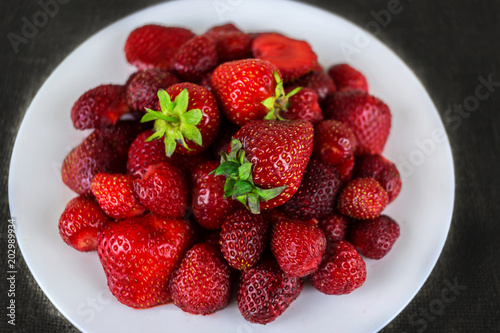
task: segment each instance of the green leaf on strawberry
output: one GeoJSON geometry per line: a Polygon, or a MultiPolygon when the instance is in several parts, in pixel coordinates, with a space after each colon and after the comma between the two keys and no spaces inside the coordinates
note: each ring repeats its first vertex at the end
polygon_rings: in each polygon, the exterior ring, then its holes
{"type": "Polygon", "coordinates": [[[166,154],[169,158],[173,154],[178,143],[185,147],[186,149],[191,150],[187,145],[186,140],[191,141],[201,146],[202,144],[202,136],[199,129],[196,127],[200,122],[203,116],[202,110],[198,109],[188,110],[189,98],[189,94],[187,89],[182,90],[172,102],[170,96],[165,90],[161,89],[158,93],[159,102],[161,111],[146,109],[147,113],[142,117],[141,122],[155,121],[154,126],[155,133],[149,137],[146,141],[164,138],[166,154]]]}
{"type": "Polygon", "coordinates": [[[270,120],[286,120],[279,113],[286,112],[289,105],[289,98],[299,92],[303,87],[298,87],[286,94],[283,85],[283,81],[277,71],[272,74],[277,83],[274,95],[268,98],[261,102],[269,111],[263,119],[270,120]]]}

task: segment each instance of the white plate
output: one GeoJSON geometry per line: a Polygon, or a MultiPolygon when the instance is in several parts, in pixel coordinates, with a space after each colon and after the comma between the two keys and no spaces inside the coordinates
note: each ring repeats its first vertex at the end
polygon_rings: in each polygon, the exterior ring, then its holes
{"type": "Polygon", "coordinates": [[[45,82],[28,109],[18,134],[10,166],[9,197],[12,215],[16,220],[18,242],[25,260],[39,285],[55,306],[79,329],[86,332],[163,332],[167,331],[198,332],[304,332],[312,329],[316,332],[330,332],[334,327],[336,332],[373,332],[382,328],[406,306],[423,284],[439,257],[449,229],[454,199],[454,175],[451,150],[437,111],[427,93],[413,73],[391,50],[356,26],[335,15],[304,4],[286,1],[199,0],[170,2],[146,9],[123,19],[93,36],[67,57],[45,82]],[[392,130],[384,155],[397,163],[404,178],[402,192],[396,201],[385,211],[401,225],[401,236],[390,253],[380,261],[367,260],[368,277],[364,286],[351,294],[343,296],[327,296],[315,291],[308,283],[302,294],[280,318],[265,326],[252,324],[243,320],[234,301],[224,310],[209,316],[190,315],[170,304],[146,310],[134,310],[119,303],[108,291],[105,276],[95,253],[80,253],[71,249],[60,239],[57,226],[59,217],[69,199],[75,195],[61,182],[60,167],[66,154],[87,135],[72,128],[70,109],[73,103],[84,91],[103,83],[123,83],[134,68],[127,64],[122,50],[127,36],[134,28],[149,23],[186,26],[199,34],[213,25],[233,21],[244,31],[281,31],[293,37],[310,41],[324,67],[341,62],[349,62],[367,76],[372,94],[381,98],[390,106],[393,116],[392,130]]]}

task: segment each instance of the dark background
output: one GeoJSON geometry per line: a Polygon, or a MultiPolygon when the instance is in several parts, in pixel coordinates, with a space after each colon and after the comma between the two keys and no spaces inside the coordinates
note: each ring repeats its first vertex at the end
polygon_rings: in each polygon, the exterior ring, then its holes
{"type": "MultiPolygon", "coordinates": [[[[453,151],[456,176],[456,195],[454,212],[450,232],[439,261],[423,287],[411,302],[382,332],[500,332],[498,236],[500,228],[498,201],[500,178],[498,174],[500,158],[500,91],[497,87],[490,97],[481,101],[478,109],[462,120],[460,125],[450,121],[444,121],[453,151]],[[462,287],[453,301],[444,303],[444,309],[438,304],[448,283],[456,283],[462,287]]],[[[452,0],[432,1],[400,0],[404,10],[395,16],[376,35],[400,56],[416,74],[425,86],[442,117],[448,109],[474,95],[479,76],[487,77],[492,74],[492,81],[500,82],[500,1],[462,1],[452,0]]],[[[20,45],[16,54],[6,36],[11,31],[19,33],[23,24],[22,17],[30,17],[41,9],[36,1],[1,0],[0,5],[0,51],[0,119],[1,141],[0,148],[1,194],[0,219],[2,223],[0,253],[1,280],[0,308],[5,309],[7,302],[6,287],[7,223],[10,216],[7,191],[8,171],[13,144],[24,114],[37,91],[60,62],[82,42],[111,23],[147,6],[161,2],[157,0],[68,1],[28,43],[20,45]]],[[[57,311],[38,287],[18,250],[17,255],[16,332],[78,332],[75,328],[57,311]]],[[[374,19],[373,13],[385,9],[392,0],[368,0],[340,1],[314,0],[305,1],[342,16],[362,27],[374,19]]],[[[0,318],[0,331],[12,331],[3,310],[0,318]]]]}

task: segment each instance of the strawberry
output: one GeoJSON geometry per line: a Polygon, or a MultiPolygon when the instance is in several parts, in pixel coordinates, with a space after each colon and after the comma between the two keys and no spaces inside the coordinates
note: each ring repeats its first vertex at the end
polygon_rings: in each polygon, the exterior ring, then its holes
{"type": "Polygon", "coordinates": [[[399,225],[391,218],[385,215],[382,215],[377,218],[368,220],[355,221],[352,226],[349,237],[349,240],[354,246],[360,254],[372,259],[381,259],[389,252],[400,234],[399,225]]]}
{"type": "Polygon", "coordinates": [[[125,86],[119,85],[108,84],[106,85],[101,85],[87,91],[79,97],[72,107],[71,112],[71,116],[74,127],[81,130],[86,129],[103,127],[115,125],[122,115],[130,111],[129,107],[126,100],[126,91],[125,86]]]}
{"type": "Polygon", "coordinates": [[[106,275],[108,286],[113,295],[122,303],[133,308],[148,308],[170,302],[171,300],[168,290],[168,285],[172,272],[181,261],[182,257],[192,244],[194,235],[192,229],[184,220],[163,218],[153,214],[107,223],[98,234],[98,245],[97,250],[100,261],[106,275]]]}
{"type": "Polygon", "coordinates": [[[309,163],[305,171],[298,191],[293,195],[291,199],[281,206],[283,211],[289,216],[296,219],[305,220],[309,220],[315,218],[320,218],[329,214],[334,210],[336,198],[341,186],[340,174],[329,164],[313,158],[309,163]]]}
{"type": "Polygon", "coordinates": [[[154,127],[155,133],[147,140],[158,139],[163,139],[165,143],[166,153],[169,158],[176,151],[181,154],[186,155],[194,155],[207,149],[216,138],[221,122],[220,115],[217,103],[212,93],[206,89],[198,85],[192,83],[184,82],[172,86],[166,90],[161,90],[158,92],[160,112],[148,109],[141,121],[144,122],[155,120],[154,127]]]}
{"type": "Polygon", "coordinates": [[[296,93],[290,97],[288,101],[287,110],[281,114],[284,119],[292,119],[290,120],[300,119],[308,121],[314,124],[320,122],[323,118],[322,111],[318,103],[318,96],[316,92],[312,89],[308,88],[302,88],[296,93]]]}
{"type": "Polygon", "coordinates": [[[159,89],[166,89],[171,86],[178,83],[179,79],[173,74],[167,71],[156,68],[151,68],[139,72],[128,82],[126,94],[127,102],[132,109],[145,112],[147,108],[151,109],[156,108],[158,101],[157,93],[159,89]]]}
{"type": "Polygon", "coordinates": [[[93,178],[98,172],[115,173],[123,171],[123,162],[107,139],[98,131],[93,131],[82,143],[71,151],[66,157],[63,162],[61,173],[63,182],[72,190],[79,194],[91,194],[91,190],[90,186],[93,178]]]}
{"type": "Polygon", "coordinates": [[[251,50],[252,36],[249,34],[244,33],[231,23],[213,27],[206,31],[205,35],[214,39],[216,43],[219,60],[220,63],[242,59],[251,58],[252,54],[251,50]]]}
{"type": "Polygon", "coordinates": [[[321,263],[318,269],[309,276],[309,280],[314,288],[327,295],[339,295],[348,294],[360,287],[366,279],[366,265],[362,258],[353,246],[349,243],[345,241],[340,241],[333,245],[321,263]]]}
{"type": "Polygon", "coordinates": [[[212,71],[218,65],[218,56],[215,41],[211,38],[201,35],[192,38],[179,48],[171,60],[170,69],[184,81],[196,82],[196,83],[200,82],[204,75],[212,71]]]}
{"type": "Polygon", "coordinates": [[[223,255],[229,265],[238,270],[244,270],[256,264],[261,257],[266,247],[268,228],[268,222],[260,215],[253,214],[244,208],[236,211],[232,214],[227,216],[224,220],[220,233],[220,247],[223,255]]]}
{"type": "Polygon", "coordinates": [[[345,183],[352,179],[355,164],[355,160],[354,156],[353,156],[349,158],[349,159],[342,163],[334,166],[335,169],[339,172],[341,179],[342,182],[345,183]]]}
{"type": "Polygon", "coordinates": [[[136,178],[141,178],[145,174],[148,167],[162,162],[166,162],[168,159],[165,152],[165,146],[163,140],[158,140],[146,141],[154,132],[150,130],[147,130],[138,135],[134,140],[131,145],[128,152],[127,169],[127,174],[128,174],[136,178]]]}
{"type": "Polygon", "coordinates": [[[376,179],[368,177],[356,178],[346,184],[339,196],[337,206],[340,213],[358,219],[372,219],[378,217],[388,203],[388,194],[376,179]]]}
{"type": "Polygon", "coordinates": [[[130,120],[126,120],[122,121],[119,121],[115,126],[97,129],[95,130],[105,139],[109,142],[122,161],[123,165],[125,165],[127,158],[128,152],[131,144],[138,134],[145,130],[145,126],[136,121],[130,120]]]}
{"type": "Polygon", "coordinates": [[[101,209],[95,199],[90,196],[78,196],[69,201],[60,217],[58,226],[60,235],[64,242],[75,249],[84,252],[93,251],[97,249],[97,234],[100,229],[111,220],[101,209]]]}
{"type": "Polygon", "coordinates": [[[401,189],[402,183],[400,175],[394,163],[391,162],[379,154],[367,155],[359,157],[356,161],[354,172],[354,177],[371,177],[376,179],[380,183],[387,193],[389,197],[389,204],[398,196],[401,189]]]}
{"type": "Polygon", "coordinates": [[[288,276],[282,271],[277,263],[271,256],[260,261],[257,264],[241,273],[237,294],[237,302],[239,310],[245,319],[253,323],[266,324],[273,321],[284,312],[299,295],[303,288],[304,283],[302,279],[288,276]]]}
{"type": "Polygon", "coordinates": [[[345,162],[354,156],[354,152],[357,146],[357,141],[353,132],[348,124],[334,120],[325,120],[315,126],[314,143],[313,156],[332,165],[338,165],[345,162]]]}
{"type": "Polygon", "coordinates": [[[338,242],[342,240],[346,240],[349,226],[350,222],[349,218],[335,211],[330,214],[320,219],[318,225],[325,235],[328,244],[332,244],[338,242]]]}
{"type": "Polygon", "coordinates": [[[278,33],[262,33],[252,41],[252,53],[255,58],[266,60],[272,63],[278,67],[282,75],[285,82],[290,82],[313,70],[317,64],[317,56],[314,52],[309,44],[305,41],[293,39],[278,33]]]}
{"type": "Polygon", "coordinates": [[[236,133],[240,127],[228,121],[223,121],[218,136],[212,145],[212,153],[218,158],[220,158],[220,153],[228,151],[230,148],[230,143],[232,138],[236,133]]]}
{"type": "Polygon", "coordinates": [[[326,237],[317,225],[317,220],[312,220],[306,222],[297,220],[283,219],[273,224],[271,231],[270,248],[280,267],[287,275],[295,277],[303,277],[315,271],[319,265],[326,250],[326,237]]]}
{"type": "Polygon", "coordinates": [[[196,35],[188,29],[177,27],[168,27],[149,24],[137,28],[131,32],[126,41],[125,46],[125,54],[127,61],[141,70],[152,68],[159,68],[164,70],[168,70],[171,59],[179,48],[196,35]]]}
{"type": "Polygon", "coordinates": [[[334,81],[338,91],[360,90],[368,92],[368,86],[367,81],[364,75],[360,72],[354,68],[347,64],[339,64],[331,66],[328,70],[328,74],[332,79],[334,81]]]}
{"type": "Polygon", "coordinates": [[[391,113],[388,106],[381,100],[362,91],[356,90],[350,91],[338,92],[328,97],[323,104],[323,113],[326,119],[333,119],[347,123],[353,131],[358,141],[358,148],[356,153],[359,155],[381,153],[389,136],[391,124],[391,113]]]}
{"type": "Polygon", "coordinates": [[[212,230],[220,229],[224,219],[236,209],[238,203],[230,198],[224,199],[224,188],[225,178],[222,176],[216,176],[210,173],[217,168],[219,163],[215,161],[208,161],[198,165],[194,170],[191,176],[191,193],[193,214],[197,222],[203,227],[212,230]]]}
{"type": "Polygon", "coordinates": [[[142,215],[146,210],[140,203],[135,195],[133,185],[133,177],[128,175],[116,174],[98,173],[93,179],[91,185],[91,189],[99,204],[103,211],[109,216],[115,219],[120,219],[142,215]]]}
{"type": "Polygon", "coordinates": [[[226,307],[229,302],[231,294],[231,269],[222,257],[218,248],[207,243],[198,243],[187,252],[179,266],[173,274],[169,284],[169,289],[174,305],[189,313],[207,315],[213,313],[226,307]]]}
{"type": "Polygon", "coordinates": [[[180,169],[166,162],[161,163],[149,166],[143,177],[134,181],[134,190],[141,204],[148,208],[152,212],[165,217],[172,218],[179,218],[183,217],[186,211],[188,190],[185,176],[180,169]]]}
{"type": "Polygon", "coordinates": [[[318,101],[321,102],[329,95],[334,93],[336,90],[335,84],[328,74],[325,73],[320,65],[317,65],[311,72],[306,74],[291,82],[286,85],[287,90],[292,90],[297,87],[309,88],[314,90],[318,96],[318,101]]]}
{"type": "Polygon", "coordinates": [[[231,153],[222,155],[222,162],[215,172],[216,175],[223,175],[227,177],[225,188],[225,196],[236,199],[244,204],[254,213],[259,213],[261,209],[269,209],[284,204],[297,191],[312,151],[313,135],[313,128],[311,123],[301,120],[282,121],[254,120],[245,124],[235,135],[231,143],[231,153]]]}

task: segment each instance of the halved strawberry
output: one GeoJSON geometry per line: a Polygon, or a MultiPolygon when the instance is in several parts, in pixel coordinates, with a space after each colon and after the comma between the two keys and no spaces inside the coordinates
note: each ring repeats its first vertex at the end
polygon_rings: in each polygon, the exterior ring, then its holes
{"type": "Polygon", "coordinates": [[[282,75],[285,82],[290,82],[313,70],[317,64],[317,56],[314,52],[309,44],[305,41],[293,39],[278,33],[264,33],[259,35],[252,41],[252,53],[255,58],[266,60],[272,63],[278,67],[282,75]]]}
{"type": "Polygon", "coordinates": [[[215,40],[206,36],[202,35],[200,36],[195,36],[179,48],[171,60],[170,69],[184,81],[199,83],[203,77],[217,66],[218,62],[218,58],[215,40]]]}
{"type": "Polygon", "coordinates": [[[388,194],[376,179],[369,177],[365,177],[363,178],[355,178],[346,184],[339,196],[337,206],[340,213],[358,219],[371,219],[379,216],[388,203],[388,194]]]}
{"type": "Polygon", "coordinates": [[[111,221],[111,220],[101,209],[95,199],[90,196],[78,196],[69,201],[60,217],[58,227],[61,238],[70,246],[77,250],[82,252],[93,251],[97,249],[97,236],[98,232],[103,226],[111,221]]]}
{"type": "Polygon", "coordinates": [[[71,116],[73,124],[76,129],[86,129],[103,127],[115,125],[124,114],[130,111],[126,98],[126,87],[121,85],[108,84],[100,85],[87,91],[79,97],[72,107],[71,112],[71,116]]]}
{"type": "Polygon", "coordinates": [[[125,54],[127,61],[141,70],[152,68],[158,68],[168,70],[171,58],[184,43],[196,35],[188,29],[177,27],[171,27],[149,24],[133,30],[128,37],[125,44],[125,54]]]}
{"type": "Polygon", "coordinates": [[[352,225],[349,237],[349,240],[360,253],[366,257],[373,259],[381,259],[390,251],[400,234],[400,229],[398,224],[391,218],[385,215],[382,215],[377,218],[369,220],[356,221],[352,225]]]}
{"type": "Polygon", "coordinates": [[[368,92],[368,86],[367,81],[364,75],[360,72],[351,66],[347,64],[339,64],[331,66],[328,70],[328,74],[332,79],[334,81],[338,91],[360,90],[368,92]]]}
{"type": "Polygon", "coordinates": [[[144,112],[146,112],[146,108],[153,109],[158,105],[157,91],[161,89],[165,89],[179,82],[179,79],[173,74],[167,71],[156,68],[151,68],[137,73],[129,82],[127,86],[127,103],[132,109],[144,112]]]}

